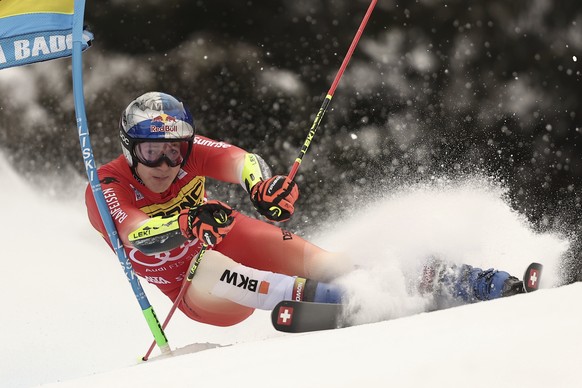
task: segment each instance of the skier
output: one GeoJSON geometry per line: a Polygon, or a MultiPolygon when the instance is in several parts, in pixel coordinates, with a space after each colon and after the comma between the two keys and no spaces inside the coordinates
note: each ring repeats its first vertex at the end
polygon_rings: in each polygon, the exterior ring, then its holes
{"type": "MultiPolygon", "coordinates": [[[[337,253],[329,252],[275,225],[249,217],[216,200],[207,200],[205,196],[205,177],[242,185],[259,214],[272,221],[283,222],[292,216],[299,193],[296,183],[281,175],[272,176],[269,168],[261,157],[230,144],[195,134],[194,121],[186,105],[175,97],[159,92],[149,92],[132,101],[122,113],[119,132],[123,155],[99,168],[98,172],[104,196],[128,258],[137,274],[156,286],[174,302],[191,264],[203,247],[208,247],[191,284],[177,307],[192,320],[219,326],[234,325],[246,319],[256,308],[270,310],[281,300],[299,300],[338,304],[342,299],[342,289],[330,282],[353,268],[348,259],[337,253]]],[[[465,302],[492,299],[519,292],[518,280],[506,272],[480,269],[467,266],[457,269],[439,267],[430,264],[420,285],[429,292],[446,287],[465,302]]],[[[111,245],[89,185],[86,191],[86,201],[90,222],[111,245]]]]}

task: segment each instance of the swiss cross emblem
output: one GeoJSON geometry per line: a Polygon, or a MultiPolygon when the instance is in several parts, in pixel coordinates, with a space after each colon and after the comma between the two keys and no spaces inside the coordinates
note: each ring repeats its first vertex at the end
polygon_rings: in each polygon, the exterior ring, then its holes
{"type": "Polygon", "coordinates": [[[533,270],[530,270],[528,281],[528,287],[532,288],[533,289],[537,289],[538,287],[538,281],[539,275],[537,270],[535,269],[531,269],[533,270]]]}
{"type": "Polygon", "coordinates": [[[293,312],[293,308],[289,307],[281,306],[279,309],[277,323],[279,325],[290,326],[292,323],[293,312]]]}

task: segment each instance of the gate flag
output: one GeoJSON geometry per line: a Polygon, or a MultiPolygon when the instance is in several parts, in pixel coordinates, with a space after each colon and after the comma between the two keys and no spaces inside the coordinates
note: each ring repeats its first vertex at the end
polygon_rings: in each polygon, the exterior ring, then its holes
{"type": "MultiPolygon", "coordinates": [[[[112,244],[156,343],[164,355],[172,352],[162,327],[139,281],[125,252],[101,189],[89,136],[83,91],[82,52],[90,46],[93,39],[93,34],[83,28],[85,0],[0,0],[0,69],[71,56],[72,64],[73,93],[78,133],[85,167],[92,191],[109,238],[112,244]]],[[[151,347],[144,359],[145,361],[149,355],[151,347]]]]}
{"type": "MultiPolygon", "coordinates": [[[[0,0],[0,69],[23,65],[42,61],[71,56],[73,43],[72,34],[74,11],[74,0],[0,0]]],[[[88,49],[94,37],[89,31],[83,30],[82,50],[88,49]]]]}

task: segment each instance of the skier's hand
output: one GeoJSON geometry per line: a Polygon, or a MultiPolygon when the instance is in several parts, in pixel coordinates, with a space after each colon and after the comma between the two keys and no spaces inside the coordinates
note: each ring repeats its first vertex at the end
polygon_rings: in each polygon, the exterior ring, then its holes
{"type": "Polygon", "coordinates": [[[265,180],[260,181],[253,186],[250,193],[251,201],[260,214],[273,221],[285,221],[289,220],[294,211],[294,204],[298,198],[299,192],[297,185],[294,181],[290,180],[285,176],[277,175],[265,180]]]}
{"type": "Polygon", "coordinates": [[[182,210],[178,218],[181,232],[187,238],[191,240],[198,238],[205,243],[211,246],[218,244],[232,228],[234,224],[234,219],[232,216],[232,208],[221,202],[213,200],[202,205],[188,209],[182,210]]]}

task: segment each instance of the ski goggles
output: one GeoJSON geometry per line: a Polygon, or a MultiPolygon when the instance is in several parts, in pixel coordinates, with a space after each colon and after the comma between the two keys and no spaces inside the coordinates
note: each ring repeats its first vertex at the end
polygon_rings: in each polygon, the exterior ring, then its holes
{"type": "Polygon", "coordinates": [[[181,141],[179,142],[141,142],[135,145],[135,154],[139,162],[149,167],[159,167],[164,161],[171,167],[175,167],[182,164],[188,152],[188,142],[181,141]]]}

